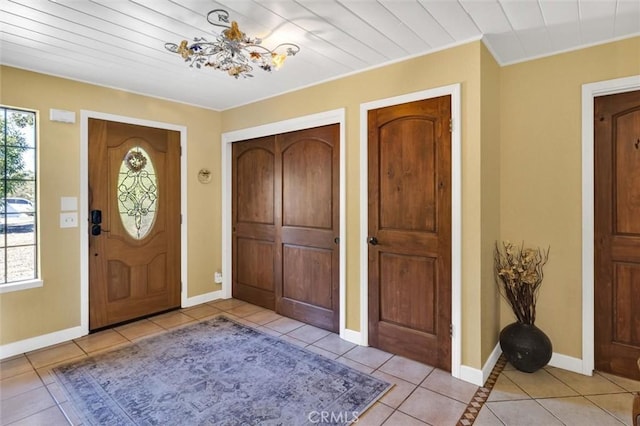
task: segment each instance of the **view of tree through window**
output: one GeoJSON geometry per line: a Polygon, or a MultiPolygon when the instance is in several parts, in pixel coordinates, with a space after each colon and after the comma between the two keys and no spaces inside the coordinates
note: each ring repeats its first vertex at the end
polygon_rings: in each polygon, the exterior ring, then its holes
{"type": "Polygon", "coordinates": [[[4,107],[0,107],[1,148],[0,159],[0,168],[4,172],[0,184],[0,284],[13,283],[37,278],[37,241],[36,168],[36,116],[35,112],[4,107]]]}

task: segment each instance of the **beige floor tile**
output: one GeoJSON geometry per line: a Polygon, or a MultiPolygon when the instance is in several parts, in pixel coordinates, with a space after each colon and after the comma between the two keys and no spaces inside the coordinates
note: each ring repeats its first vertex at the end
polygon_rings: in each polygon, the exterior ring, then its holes
{"type": "Polygon", "coordinates": [[[0,380],[20,374],[33,370],[33,368],[31,364],[25,355],[21,354],[1,361],[0,364],[0,380]]]}
{"type": "Polygon", "coordinates": [[[537,400],[540,404],[566,425],[597,426],[620,426],[620,422],[614,417],[594,404],[590,401],[580,395],[579,397],[552,398],[548,398],[537,400]]]}
{"type": "Polygon", "coordinates": [[[309,344],[313,343],[330,334],[330,332],[326,330],[310,325],[303,325],[303,326],[294,330],[287,335],[303,341],[309,344]]]}
{"type": "Polygon", "coordinates": [[[504,425],[495,415],[488,407],[486,404],[481,409],[473,424],[475,426],[502,426],[504,425]]]}
{"type": "Polygon", "coordinates": [[[373,368],[352,360],[347,358],[341,357],[340,357],[335,360],[350,367],[357,370],[367,374],[371,374],[374,370],[373,368]]]}
{"type": "Polygon", "coordinates": [[[376,403],[358,417],[358,421],[355,423],[359,426],[377,426],[382,425],[387,418],[391,415],[394,410],[384,404],[376,403]]]}
{"type": "Polygon", "coordinates": [[[18,395],[35,389],[44,385],[38,374],[33,369],[24,373],[7,378],[0,381],[0,399],[3,400],[11,398],[18,395]]]}
{"type": "Polygon", "coordinates": [[[610,393],[625,392],[625,389],[622,388],[609,380],[598,374],[594,374],[593,376],[588,376],[557,368],[549,367],[545,369],[552,375],[582,395],[603,394],[610,393]]]}
{"type": "Polygon", "coordinates": [[[115,328],[115,330],[126,338],[132,341],[144,337],[156,334],[165,331],[162,327],[155,323],[145,319],[132,323],[121,326],[115,328]]]}
{"type": "Polygon", "coordinates": [[[560,397],[571,396],[578,396],[576,392],[554,377],[542,368],[534,373],[527,373],[515,370],[503,372],[509,379],[525,391],[529,395],[534,398],[560,397]]]}
{"type": "Polygon", "coordinates": [[[227,310],[230,313],[239,317],[245,317],[255,313],[263,311],[265,309],[259,306],[247,303],[227,310]]]}
{"type": "Polygon", "coordinates": [[[70,424],[58,406],[53,406],[16,422],[11,424],[11,426],[67,426],[70,424]]]}
{"type": "Polygon", "coordinates": [[[257,312],[247,316],[246,319],[255,323],[262,325],[272,322],[279,319],[284,317],[270,310],[265,309],[257,312]]]}
{"type": "Polygon", "coordinates": [[[306,345],[305,349],[311,352],[313,352],[322,356],[333,360],[337,359],[340,355],[325,350],[321,348],[311,345],[306,345]]]}
{"type": "Polygon", "coordinates": [[[283,318],[276,320],[265,325],[265,327],[272,329],[284,334],[288,333],[306,324],[301,322],[287,317],[283,317],[283,318]]]}
{"type": "Polygon", "coordinates": [[[342,355],[355,347],[356,345],[341,338],[336,334],[331,333],[325,337],[313,343],[313,345],[337,354],[342,355]]]}
{"type": "Polygon", "coordinates": [[[86,353],[90,354],[130,342],[127,339],[113,329],[108,330],[103,331],[93,334],[91,334],[75,340],[75,343],[83,349],[86,353]]]}
{"type": "Polygon", "coordinates": [[[632,417],[632,410],[633,396],[630,392],[625,394],[592,395],[586,396],[584,397],[586,398],[610,414],[614,416],[623,423],[629,426],[632,426],[631,415],[632,417]]]}
{"type": "Polygon", "coordinates": [[[425,388],[417,387],[415,391],[400,405],[399,410],[406,414],[425,422],[434,425],[454,425],[459,420],[466,408],[466,404],[460,402],[445,396],[439,394],[425,388]]]}
{"type": "Polygon", "coordinates": [[[384,351],[371,347],[357,346],[342,356],[368,366],[374,369],[378,368],[392,357],[393,355],[384,351]]]}
{"type": "Polygon", "coordinates": [[[400,378],[411,383],[418,384],[422,382],[427,376],[427,375],[433,371],[433,367],[423,364],[419,362],[395,355],[388,360],[378,369],[382,371],[400,378]]]}
{"type": "Polygon", "coordinates": [[[307,343],[300,340],[292,337],[288,335],[283,335],[279,337],[280,339],[299,347],[303,348],[307,346],[308,345],[307,343]]]}
{"type": "Polygon", "coordinates": [[[508,378],[505,374],[501,374],[498,378],[487,400],[490,401],[503,401],[512,400],[531,399],[530,396],[508,378]]]}
{"type": "Polygon", "coordinates": [[[171,312],[150,318],[150,321],[160,326],[165,329],[171,329],[185,325],[191,323],[195,323],[195,319],[179,311],[175,311],[171,312]]]}
{"type": "Polygon", "coordinates": [[[73,342],[67,342],[31,352],[26,354],[34,368],[38,369],[44,366],[74,359],[80,357],[86,356],[82,349],[73,342]]]}
{"type": "Polygon", "coordinates": [[[279,337],[283,334],[275,330],[268,328],[264,326],[258,326],[260,327],[256,327],[256,329],[264,333],[274,337],[279,337]]]}
{"type": "Polygon", "coordinates": [[[452,377],[450,373],[436,368],[420,385],[420,386],[457,400],[465,404],[465,406],[469,403],[478,389],[478,386],[472,384],[456,378],[452,377]]]}
{"type": "Polygon", "coordinates": [[[220,299],[207,303],[210,305],[219,309],[226,311],[242,305],[246,304],[246,302],[236,299],[220,299]]]}
{"type": "Polygon", "coordinates": [[[499,420],[506,425],[521,426],[562,426],[562,423],[534,400],[520,400],[516,401],[505,401],[486,403],[487,406],[499,420]]]}
{"type": "Polygon", "coordinates": [[[398,408],[415,389],[416,389],[417,385],[401,379],[397,377],[379,370],[377,370],[372,373],[373,376],[381,379],[393,385],[393,386],[379,401],[393,408],[398,408]]]}
{"type": "Polygon", "coordinates": [[[602,372],[595,373],[598,374],[606,378],[627,391],[632,392],[640,392],[640,381],[637,381],[614,375],[602,372]]]}
{"type": "Polygon", "coordinates": [[[40,387],[18,395],[0,402],[0,411],[2,414],[0,417],[1,424],[6,425],[25,418],[51,407],[55,407],[55,402],[48,392],[45,387],[40,387]]]}
{"type": "MultiPolygon", "coordinates": [[[[419,420],[399,411],[395,411],[384,423],[385,426],[423,426],[427,425],[427,424],[419,420]]],[[[452,426],[455,423],[451,423],[452,426]]]]}
{"type": "Polygon", "coordinates": [[[222,312],[221,310],[210,305],[205,304],[201,304],[193,307],[187,308],[181,311],[183,313],[195,319],[200,320],[213,316],[222,312]]]}

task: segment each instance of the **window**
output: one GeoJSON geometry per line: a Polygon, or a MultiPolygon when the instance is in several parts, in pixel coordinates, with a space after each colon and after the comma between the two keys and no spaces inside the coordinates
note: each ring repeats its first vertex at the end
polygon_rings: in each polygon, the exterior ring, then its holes
{"type": "Polygon", "coordinates": [[[1,130],[0,157],[0,168],[3,174],[0,184],[0,292],[10,289],[34,287],[28,284],[38,282],[37,207],[36,141],[37,137],[36,112],[0,106],[0,126],[1,130]]]}

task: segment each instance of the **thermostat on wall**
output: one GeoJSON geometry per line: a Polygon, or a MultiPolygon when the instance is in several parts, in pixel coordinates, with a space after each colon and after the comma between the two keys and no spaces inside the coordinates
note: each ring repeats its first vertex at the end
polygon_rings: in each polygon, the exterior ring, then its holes
{"type": "Polygon", "coordinates": [[[71,111],[62,110],[56,109],[50,109],[50,120],[53,121],[69,123],[75,123],[76,119],[75,116],[75,112],[71,111]]]}

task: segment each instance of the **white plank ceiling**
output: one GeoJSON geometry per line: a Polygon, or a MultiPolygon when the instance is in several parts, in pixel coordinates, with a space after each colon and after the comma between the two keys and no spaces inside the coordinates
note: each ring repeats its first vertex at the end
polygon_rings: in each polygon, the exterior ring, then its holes
{"type": "Polygon", "coordinates": [[[221,0],[0,0],[0,63],[16,67],[219,110],[223,110],[356,72],[482,38],[499,63],[505,65],[559,52],[640,34],[640,0],[221,0]],[[215,8],[226,9],[247,35],[263,38],[263,44],[269,48],[286,41],[298,44],[302,50],[297,56],[289,58],[281,69],[272,73],[256,70],[253,78],[237,79],[211,68],[190,69],[179,56],[164,50],[164,44],[199,37],[214,39],[220,30],[206,22],[206,13],[215,8]]]}

